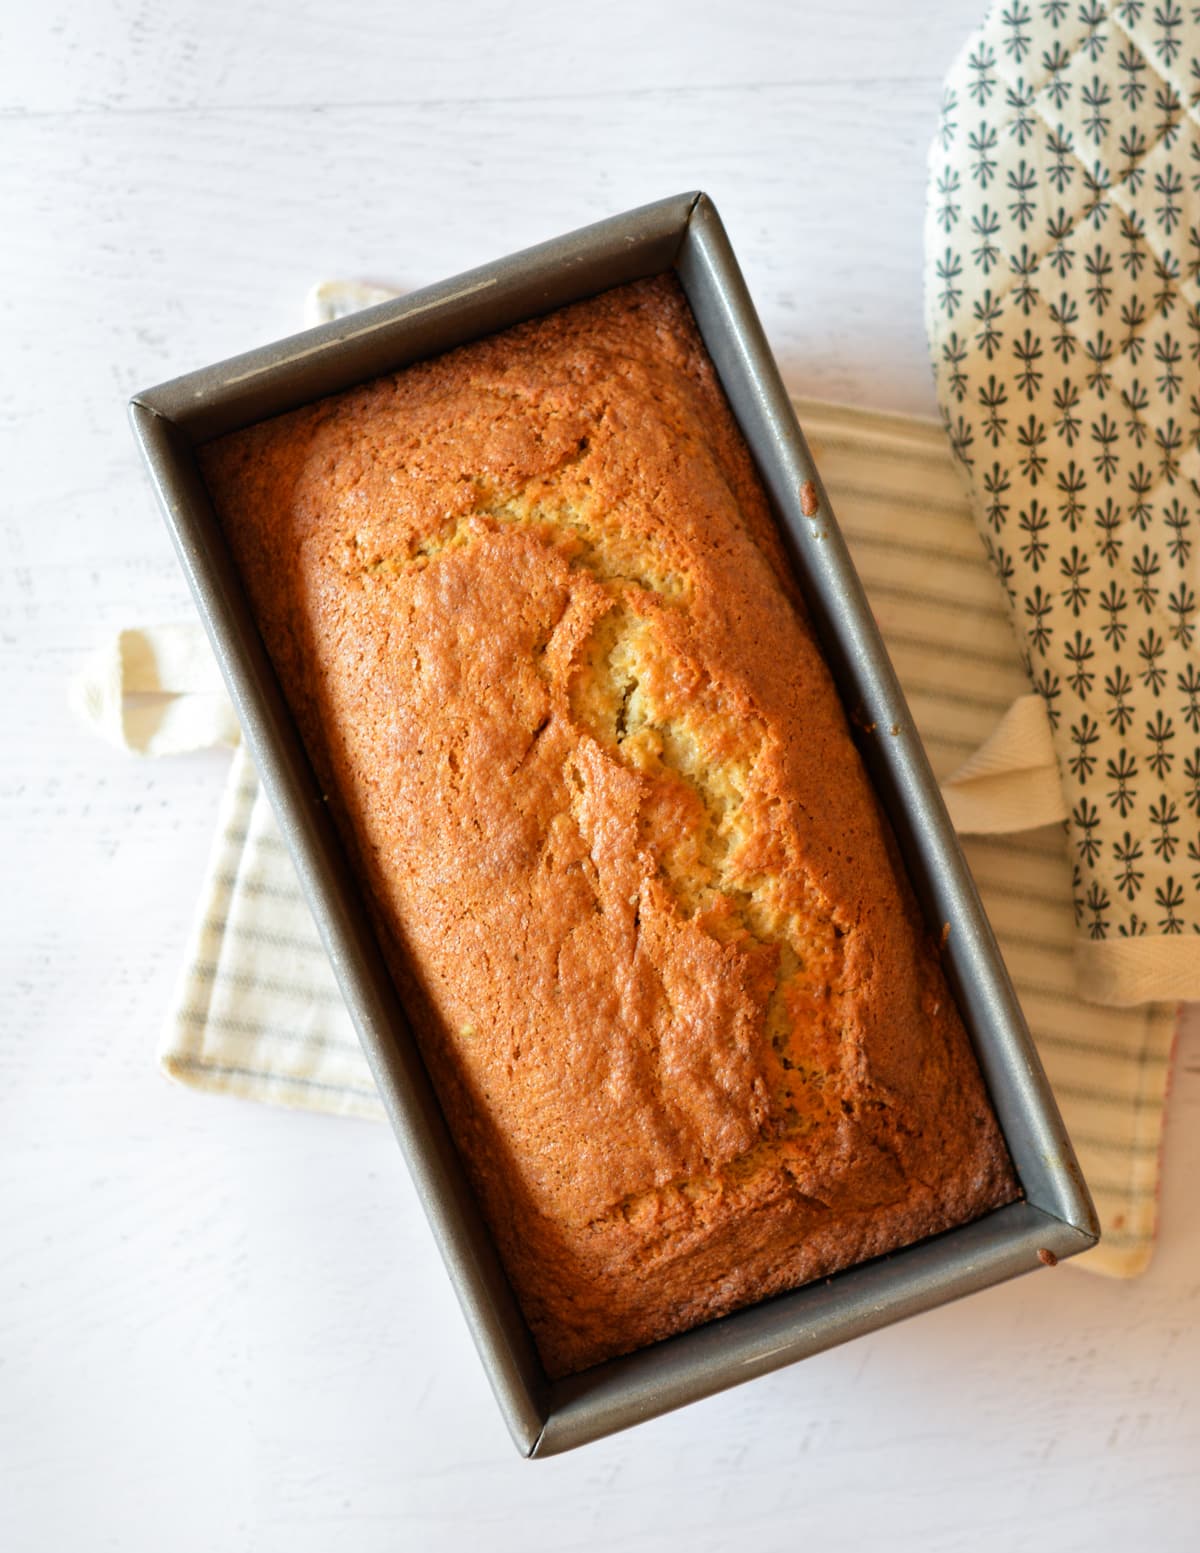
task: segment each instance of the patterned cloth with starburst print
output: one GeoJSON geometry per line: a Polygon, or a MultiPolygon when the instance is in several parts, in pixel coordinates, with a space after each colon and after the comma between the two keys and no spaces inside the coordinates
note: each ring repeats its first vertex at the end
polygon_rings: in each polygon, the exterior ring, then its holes
{"type": "Polygon", "coordinates": [[[1197,653],[1200,525],[1200,6],[1173,0],[999,0],[948,75],[931,165],[926,230],[926,310],[939,402],[955,454],[967,475],[988,557],[1005,590],[1026,667],[1054,740],[1064,792],[1078,928],[1076,974],[1083,995],[1109,1003],[1200,997],[1200,658],[1197,653]]]}

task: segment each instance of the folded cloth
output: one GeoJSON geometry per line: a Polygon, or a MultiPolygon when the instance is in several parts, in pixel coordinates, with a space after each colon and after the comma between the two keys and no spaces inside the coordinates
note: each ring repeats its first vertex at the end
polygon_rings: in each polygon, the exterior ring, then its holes
{"type": "MultiPolygon", "coordinates": [[[[1105,1239],[1077,1264],[1117,1276],[1133,1276],[1147,1265],[1154,1236],[1160,1141],[1174,1027],[1173,1009],[1160,1005],[1106,1010],[1082,1003],[1073,986],[1071,872],[1064,849],[1060,808],[1045,781],[1049,732],[1031,711],[999,584],[989,573],[943,432],[936,424],[800,402],[797,407],[947,800],[969,830],[998,833],[967,838],[966,851],[1101,1214],[1105,1239]],[[1044,797],[1024,818],[1043,827],[1017,835],[1012,793],[990,784],[1024,780],[1044,797]]],[[[275,822],[246,753],[235,753],[194,931],[158,1057],[168,1075],[199,1088],[339,1114],[382,1117],[383,1112],[275,822]]],[[[208,648],[198,625],[191,636],[197,661],[209,664],[208,648]]]]}
{"type": "Polygon", "coordinates": [[[952,822],[960,833],[980,833],[1021,831],[1066,819],[1066,810],[1051,733],[1043,701],[1033,693],[1016,698],[986,742],[941,784],[952,822]]]}
{"type": "Polygon", "coordinates": [[[1135,0],[1030,4],[999,0],[950,71],[931,157],[926,233],[926,313],[941,408],[993,570],[1000,580],[1034,690],[1043,703],[1062,778],[1077,926],[1076,981],[1090,999],[1112,1004],[1200,997],[1200,656],[1197,650],[1200,430],[1200,7],[1135,0]]]}
{"type": "Polygon", "coordinates": [[[163,755],[239,741],[240,730],[214,657],[202,647],[195,625],[166,625],[151,630],[123,630],[101,645],[72,683],[70,700],[77,715],[110,743],[144,755],[163,755]]]}

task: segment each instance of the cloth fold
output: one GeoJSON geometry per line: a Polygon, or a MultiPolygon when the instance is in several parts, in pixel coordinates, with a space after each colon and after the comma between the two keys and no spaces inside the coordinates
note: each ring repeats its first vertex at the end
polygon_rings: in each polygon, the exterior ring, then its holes
{"type": "Polygon", "coordinates": [[[1066,819],[1066,811],[1049,721],[1042,699],[1032,692],[1013,701],[988,739],[940,785],[955,830],[965,835],[1023,831],[1066,819]]]}
{"type": "Polygon", "coordinates": [[[200,625],[174,624],[145,629],[125,629],[99,646],[72,682],[69,700],[76,715],[107,742],[143,755],[165,755],[239,741],[240,730],[216,663],[200,625]]]}

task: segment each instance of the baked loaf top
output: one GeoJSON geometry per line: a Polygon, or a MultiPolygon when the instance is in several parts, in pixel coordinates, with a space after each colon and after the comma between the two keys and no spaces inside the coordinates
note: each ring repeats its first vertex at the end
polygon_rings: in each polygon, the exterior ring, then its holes
{"type": "Polygon", "coordinates": [[[201,465],[288,699],[370,898],[442,1104],[549,1373],[565,1374],[966,1220],[1017,1196],[1017,1186],[966,1037],[802,610],[759,481],[676,280],[667,276],[626,286],[207,445],[201,465]]]}

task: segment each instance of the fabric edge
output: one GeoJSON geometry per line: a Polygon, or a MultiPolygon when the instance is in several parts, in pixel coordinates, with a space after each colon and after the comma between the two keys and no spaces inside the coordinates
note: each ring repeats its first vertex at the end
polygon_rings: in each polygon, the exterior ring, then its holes
{"type": "Polygon", "coordinates": [[[1110,1007],[1200,1001],[1200,938],[1194,935],[1156,935],[1109,939],[1077,939],[1074,949],[1076,982],[1083,1001],[1110,1007]]]}
{"type": "Polygon", "coordinates": [[[244,1101],[269,1104],[277,1108],[374,1122],[387,1119],[379,1098],[348,1089],[306,1082],[290,1075],[272,1074],[211,1063],[175,1052],[159,1052],[157,1061],[160,1073],[171,1083],[203,1093],[222,1095],[244,1101]]]}

